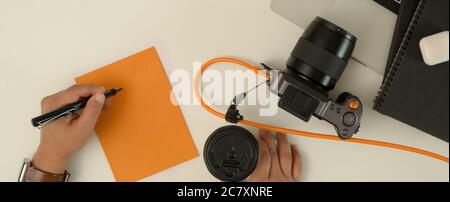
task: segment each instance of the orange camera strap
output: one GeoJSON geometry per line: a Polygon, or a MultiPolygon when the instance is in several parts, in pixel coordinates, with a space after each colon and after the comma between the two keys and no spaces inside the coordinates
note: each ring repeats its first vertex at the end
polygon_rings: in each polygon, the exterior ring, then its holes
{"type": "MultiPolygon", "coordinates": [[[[239,123],[246,125],[267,130],[279,132],[285,134],[291,134],[306,137],[336,141],[356,143],[400,150],[401,150],[418,154],[437,159],[444,162],[448,164],[449,162],[449,158],[442,155],[438,154],[428,151],[416,148],[392,143],[372,140],[354,138],[346,140],[343,140],[336,136],[307,132],[273,126],[268,125],[250,121],[248,120],[243,120],[239,123]]],[[[200,79],[203,73],[212,65],[218,63],[231,63],[239,65],[245,68],[263,76],[269,79],[269,75],[265,73],[258,68],[238,59],[228,58],[216,58],[209,61],[202,65],[201,69],[196,74],[194,83],[195,85],[194,89],[196,97],[201,104],[202,107],[210,113],[218,117],[224,119],[226,115],[215,110],[211,107],[206,104],[203,99],[199,92],[199,85],[200,79]]]]}

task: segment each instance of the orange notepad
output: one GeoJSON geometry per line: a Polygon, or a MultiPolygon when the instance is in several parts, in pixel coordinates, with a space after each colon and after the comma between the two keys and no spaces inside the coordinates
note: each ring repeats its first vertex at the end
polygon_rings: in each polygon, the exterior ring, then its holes
{"type": "Polygon", "coordinates": [[[198,156],[194,143],[178,106],[173,105],[170,99],[171,87],[155,48],[151,48],[75,79],[78,84],[93,84],[105,87],[106,89],[117,88],[125,89],[112,98],[110,107],[104,110],[96,126],[96,131],[116,180],[120,182],[137,181],[144,178],[198,156]]]}

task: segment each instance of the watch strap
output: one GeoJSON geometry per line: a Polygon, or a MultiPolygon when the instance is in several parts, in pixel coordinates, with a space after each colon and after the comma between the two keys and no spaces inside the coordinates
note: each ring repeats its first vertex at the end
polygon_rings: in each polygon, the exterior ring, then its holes
{"type": "Polygon", "coordinates": [[[22,168],[21,177],[20,175],[19,182],[66,182],[68,181],[70,177],[70,173],[66,171],[65,172],[64,174],[56,174],[44,171],[40,169],[33,166],[31,161],[26,159],[22,168]]]}

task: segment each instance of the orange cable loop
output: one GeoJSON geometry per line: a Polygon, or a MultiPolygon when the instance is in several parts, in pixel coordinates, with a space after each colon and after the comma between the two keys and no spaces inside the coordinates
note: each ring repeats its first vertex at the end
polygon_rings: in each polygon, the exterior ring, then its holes
{"type": "MultiPolygon", "coordinates": [[[[343,140],[336,136],[321,134],[314,133],[289,129],[267,125],[247,120],[242,120],[240,123],[258,128],[267,130],[274,131],[286,134],[292,134],[300,136],[321,139],[338,141],[343,142],[349,142],[369,145],[382,147],[405,151],[414,153],[422,155],[436,159],[444,162],[448,164],[449,162],[449,158],[432,152],[416,148],[392,143],[372,140],[354,138],[347,140],[343,140]]],[[[212,65],[218,63],[231,63],[239,65],[248,69],[269,79],[269,75],[265,73],[258,68],[240,60],[231,58],[215,58],[203,64],[201,68],[195,76],[194,87],[195,96],[201,104],[202,107],[210,113],[224,120],[225,115],[215,110],[206,104],[203,99],[199,92],[199,80],[205,70],[209,68],[212,65]]]]}

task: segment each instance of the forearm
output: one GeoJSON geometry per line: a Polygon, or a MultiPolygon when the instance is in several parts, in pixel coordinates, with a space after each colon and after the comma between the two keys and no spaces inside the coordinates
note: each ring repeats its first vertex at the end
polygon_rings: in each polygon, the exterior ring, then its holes
{"type": "Polygon", "coordinates": [[[67,158],[60,157],[56,155],[55,154],[51,149],[44,146],[40,145],[34,155],[32,162],[34,167],[47,172],[55,174],[64,174],[66,165],[68,160],[67,158]]]}

